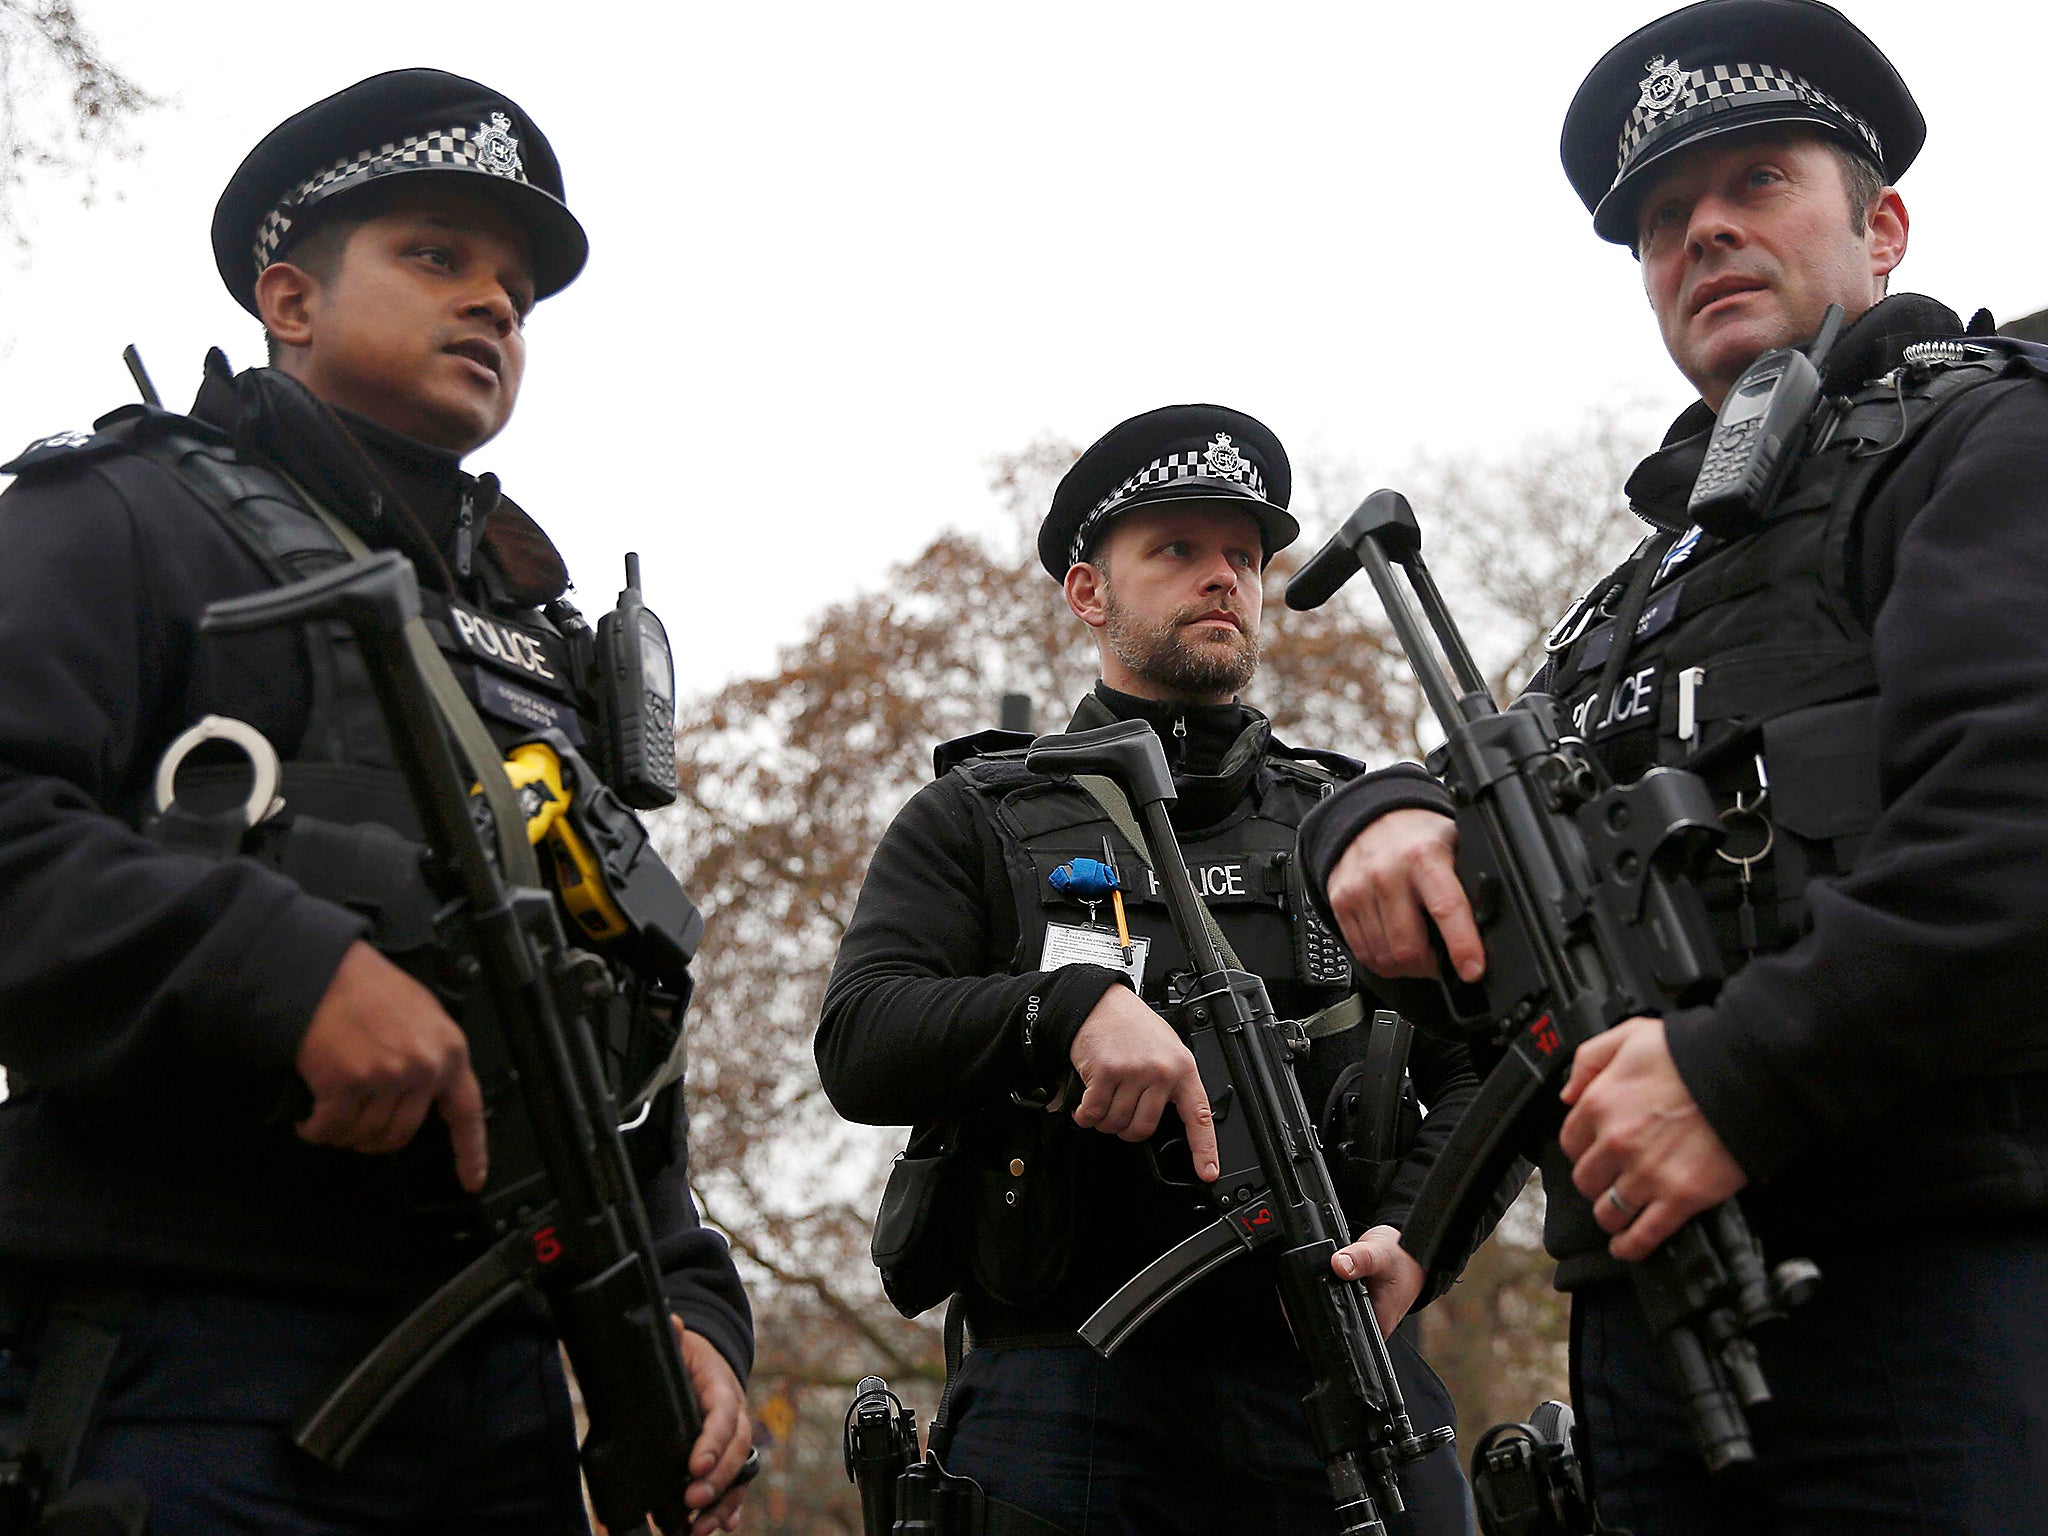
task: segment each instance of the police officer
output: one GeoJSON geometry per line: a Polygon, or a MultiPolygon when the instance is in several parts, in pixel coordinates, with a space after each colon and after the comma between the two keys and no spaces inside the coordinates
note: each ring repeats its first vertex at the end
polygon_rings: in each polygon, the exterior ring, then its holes
{"type": "MultiPolygon", "coordinates": [[[[1898,72],[1846,17],[1812,0],[1706,0],[1652,22],[1605,55],[1576,94],[1563,130],[1564,165],[1603,238],[1633,247],[1668,352],[1700,397],[1627,483],[1651,538],[1558,624],[1534,686],[1559,696],[1598,757],[1623,782],[1660,763],[1694,767],[1720,796],[1727,838],[1703,885],[1730,974],[1715,1003],[1631,1020],[1581,1049],[1562,1095],[1570,1111],[1545,1166],[1559,1285],[1573,1292],[1574,1388],[1604,1517],[1637,1532],[1947,1530],[1983,1533],[2048,1530],[2048,1313],[2048,1029],[2035,1002],[2048,949],[2048,393],[2039,361],[1924,297],[1886,292],[1909,241],[1897,180],[1921,148],[1924,122],[1898,72]],[[1770,1253],[1813,1256],[1825,1275],[1817,1297],[1759,1341],[1775,1400],[1753,1411],[1757,1477],[1708,1480],[1618,1266],[1648,1255],[1688,1217],[1740,1191],[1770,1253]],[[1824,362],[1825,400],[1802,455],[1773,499],[1694,519],[1687,511],[1717,413],[1746,367],[1768,349],[1815,341],[1831,304],[1849,321],[1824,362]]],[[[1431,921],[1465,977],[1485,962],[1450,860],[1455,839],[1443,791],[1413,767],[1361,778],[1308,820],[1303,847],[1355,952],[1382,977],[1429,975],[1431,921]]]]}
{"type": "MultiPolygon", "coordinates": [[[[882,1219],[885,1281],[909,1314],[957,1290],[972,1341],[935,1442],[950,1471],[977,1479],[991,1496],[1078,1534],[1335,1530],[1327,1481],[1310,1445],[1300,1402],[1308,1381],[1268,1275],[1255,1261],[1225,1266],[1168,1303],[1109,1361],[1098,1357],[1074,1331],[1121,1284],[1206,1220],[1193,1186],[1217,1171],[1211,1111],[1168,999],[1188,968],[1163,906],[1101,806],[1070,781],[1040,779],[1022,765],[1023,736],[999,731],[940,746],[936,778],[903,809],[876,850],[824,999],[816,1052],[827,1093],[849,1119],[917,1125],[913,1151],[950,1146],[935,1207],[937,1264],[882,1219]],[[1124,951],[1108,908],[1063,892],[1050,876],[1079,856],[1118,864],[1132,946],[1124,951]],[[1155,1168],[1146,1144],[1177,1120],[1187,1145],[1155,1168]]],[[[1262,568],[1297,535],[1285,451],[1258,420],[1212,404],[1151,410],[1110,430],[1064,476],[1038,535],[1039,558],[1098,647],[1102,679],[1074,711],[1071,730],[1142,719],[1160,734],[1179,794],[1172,813],[1198,887],[1247,967],[1264,977],[1282,1016],[1318,1017],[1355,994],[1349,965],[1307,908],[1292,845],[1303,814],[1359,766],[1346,757],[1286,747],[1242,697],[1258,663],[1262,568]]],[[[1411,1066],[1432,1116],[1397,1149],[1358,1146],[1352,1127],[1362,1102],[1401,1083],[1362,1079],[1367,1026],[1320,1037],[1299,1073],[1361,1237],[1335,1259],[1340,1273],[1368,1282],[1418,1427],[1450,1423],[1448,1395],[1414,1350],[1411,1309],[1449,1284],[1450,1274],[1426,1275],[1396,1244],[1399,1220],[1474,1079],[1461,1047],[1423,1044],[1411,1066]]],[[[1469,1530],[1469,1497],[1451,1448],[1407,1468],[1408,1531],[1469,1530]]]]}
{"type": "MultiPolygon", "coordinates": [[[[561,558],[531,518],[460,461],[505,426],[520,390],[528,313],[578,275],[587,247],[547,139],[519,105],[484,84],[415,68],[368,78],[280,124],[245,160],[219,201],[212,234],[222,280],[264,327],[275,366],[233,375],[215,352],[190,415],[132,406],[0,465],[19,477],[0,502],[0,933],[0,1051],[13,1093],[0,1108],[0,1251],[10,1268],[0,1428],[29,1435],[47,1472],[72,1457],[81,1488],[130,1490],[106,1503],[134,1530],[136,1491],[158,1536],[221,1531],[585,1531],[572,1413],[555,1342],[538,1315],[502,1310],[432,1367],[340,1473],[293,1449],[288,1424],[466,1258],[438,1196],[482,1187],[491,1150],[465,1035],[418,977],[435,974],[434,898],[419,873],[418,830],[354,649],[322,625],[222,641],[196,632],[204,607],[337,564],[350,541],[410,558],[443,649],[502,743],[546,725],[583,739],[590,686],[554,618],[572,627],[561,558]],[[165,801],[153,786],[168,743],[210,715],[253,726],[251,754],[281,756],[283,807],[247,841],[207,849],[150,835],[165,801]]],[[[694,1532],[731,1528],[741,1495],[728,1490],[751,1441],[741,1384],[752,1360],[750,1313],[723,1241],[701,1226],[684,1183],[683,1117],[669,1086],[632,1137],[664,1282],[707,1426],[689,1454],[694,1532]]],[[[199,755],[170,791],[174,807],[212,775],[246,783],[247,769],[199,755]]]]}

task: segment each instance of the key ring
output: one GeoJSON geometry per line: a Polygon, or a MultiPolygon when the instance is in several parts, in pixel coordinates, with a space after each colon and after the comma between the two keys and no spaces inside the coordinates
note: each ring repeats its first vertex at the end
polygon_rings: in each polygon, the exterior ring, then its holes
{"type": "Polygon", "coordinates": [[[212,740],[226,741],[241,749],[251,765],[253,782],[244,813],[251,829],[284,809],[284,802],[277,794],[282,769],[274,747],[262,733],[241,719],[209,714],[170,743],[158,765],[154,783],[155,806],[159,815],[169,812],[176,799],[176,777],[186,758],[198,747],[212,740]]]}

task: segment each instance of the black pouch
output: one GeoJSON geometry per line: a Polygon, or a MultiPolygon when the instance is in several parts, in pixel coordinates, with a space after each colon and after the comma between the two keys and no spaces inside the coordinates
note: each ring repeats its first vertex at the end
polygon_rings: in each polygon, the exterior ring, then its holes
{"type": "Polygon", "coordinates": [[[946,1177],[958,1147],[960,1124],[956,1119],[916,1127],[906,1147],[893,1162],[877,1214],[870,1255],[881,1274],[885,1295],[904,1317],[916,1317],[950,1297],[959,1287],[957,1252],[951,1240],[946,1177]]]}
{"type": "Polygon", "coordinates": [[[1004,1307],[1027,1310],[1044,1302],[1065,1282],[1075,1249],[1077,1220],[1077,1146],[1082,1138],[1095,1134],[1078,1130],[1067,1116],[1028,1106],[1005,1105],[976,1120],[961,1152],[959,1209],[969,1229],[963,1234],[968,1270],[977,1291],[1004,1307]]]}

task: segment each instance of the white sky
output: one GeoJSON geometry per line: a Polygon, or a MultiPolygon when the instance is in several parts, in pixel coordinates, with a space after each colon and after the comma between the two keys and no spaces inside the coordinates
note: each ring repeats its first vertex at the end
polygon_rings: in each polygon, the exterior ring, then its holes
{"type": "MultiPolygon", "coordinates": [[[[1605,47],[1670,6],[1662,0],[1278,4],[606,4],[393,0],[79,0],[81,13],[118,62],[173,103],[141,124],[142,156],[104,169],[100,202],[81,210],[68,188],[37,192],[27,264],[0,255],[0,446],[74,427],[131,396],[119,349],[136,341],[170,404],[188,401],[206,345],[220,343],[239,367],[261,360],[260,332],[219,286],[206,235],[214,199],[243,155],[273,124],[316,98],[381,69],[428,64],[479,78],[522,102],[554,142],[594,253],[582,280],[538,311],[518,418],[470,467],[494,469],[564,547],[590,613],[609,607],[626,547],[643,551],[650,599],[668,618],[686,691],[765,669],[819,607],[877,580],[942,527],[988,520],[988,460],[1047,432],[1085,443],[1126,415],[1171,401],[1216,400],[1259,414],[1299,456],[1338,453],[1387,474],[1419,454],[1494,454],[1541,430],[1568,429],[1605,396],[1682,405],[1625,251],[1599,243],[1556,161],[1560,118],[1580,79],[1605,47]]],[[[1915,227],[1900,286],[2009,317],[2048,306],[2040,70],[2048,55],[2048,6],[1979,0],[1843,0],[1910,81],[1932,125],[1927,150],[1902,184],[1915,227]]]]}

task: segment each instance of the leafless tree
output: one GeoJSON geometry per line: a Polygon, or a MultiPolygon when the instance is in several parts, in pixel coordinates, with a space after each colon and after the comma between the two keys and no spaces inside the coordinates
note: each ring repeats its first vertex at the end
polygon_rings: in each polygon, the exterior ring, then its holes
{"type": "MultiPolygon", "coordinates": [[[[751,1518],[773,1532],[857,1532],[857,1512],[836,1461],[839,1422],[855,1380],[876,1371],[930,1412],[943,1371],[934,1317],[909,1323],[887,1306],[867,1257],[870,1223],[889,1156],[903,1135],[839,1122],[819,1088],[810,1048],[821,994],[873,848],[893,815],[929,774],[934,743],[993,725],[1002,692],[1029,693],[1050,729],[1094,679],[1094,653],[1034,557],[1034,526],[1075,449],[1041,441],[999,462],[992,487],[1004,515],[988,535],[947,532],[875,590],[831,607],[770,677],[736,682],[685,711],[679,733],[682,798],[659,832],[709,920],[691,1026],[694,1183],[706,1213],[732,1235],[761,1317],[755,1407],[779,1444],[751,1518]]],[[[1625,553],[1638,529],[1613,494],[1639,429],[1603,419],[1569,440],[1540,444],[1499,466],[1419,467],[1404,484],[1427,531],[1435,566],[1491,676],[1526,676],[1542,623],[1625,553]]],[[[1415,687],[1362,581],[1313,614],[1292,614],[1278,599],[1287,574],[1371,487],[1330,466],[1307,466],[1295,502],[1306,536],[1268,572],[1264,658],[1252,695],[1285,740],[1345,750],[1375,763],[1417,754],[1427,733],[1415,687]]],[[[1563,1318],[1527,1200],[1454,1290],[1426,1315],[1426,1339],[1472,1427],[1526,1412],[1541,1394],[1563,1394],[1563,1318]]]]}
{"type": "Polygon", "coordinates": [[[83,24],[71,0],[0,0],[0,234],[25,247],[21,194],[33,177],[46,173],[83,179],[88,200],[96,190],[96,169],[106,156],[122,157],[133,151],[132,128],[136,116],[161,102],[115,65],[83,24]]]}

